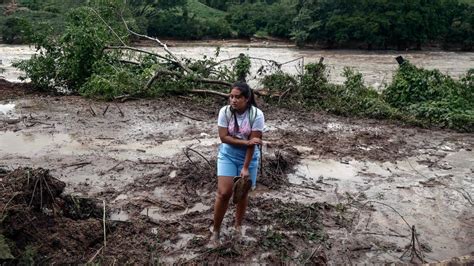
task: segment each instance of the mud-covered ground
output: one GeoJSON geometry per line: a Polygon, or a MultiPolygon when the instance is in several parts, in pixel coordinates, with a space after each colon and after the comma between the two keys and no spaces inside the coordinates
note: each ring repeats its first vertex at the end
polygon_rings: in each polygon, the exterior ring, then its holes
{"type": "MultiPolygon", "coordinates": [[[[224,244],[216,248],[209,245],[212,211],[216,187],[215,162],[219,141],[216,130],[216,118],[219,107],[226,103],[224,99],[189,96],[156,100],[135,100],[123,102],[101,102],[74,96],[54,96],[29,92],[27,86],[0,81],[0,162],[3,193],[1,202],[3,232],[15,256],[32,245],[36,245],[39,261],[60,263],[84,262],[121,263],[209,263],[250,262],[275,263],[373,263],[410,261],[412,226],[416,228],[416,252],[427,262],[448,261],[473,262],[474,249],[474,135],[446,131],[415,128],[384,121],[350,119],[302,110],[280,109],[261,103],[267,122],[263,152],[264,174],[259,177],[257,189],[252,192],[242,240],[232,235],[233,208],[232,204],[224,220],[224,244]],[[32,185],[32,176],[50,176],[64,183],[62,195],[41,194],[32,185]],[[81,208],[84,196],[97,204],[93,207],[87,203],[81,212],[71,215],[70,206],[81,208]],[[106,203],[106,234],[104,238],[102,209],[106,203]],[[19,182],[29,191],[20,193],[19,182]],[[36,168],[49,169],[48,174],[36,168]]],[[[37,184],[53,179],[42,177],[37,184]]]]}

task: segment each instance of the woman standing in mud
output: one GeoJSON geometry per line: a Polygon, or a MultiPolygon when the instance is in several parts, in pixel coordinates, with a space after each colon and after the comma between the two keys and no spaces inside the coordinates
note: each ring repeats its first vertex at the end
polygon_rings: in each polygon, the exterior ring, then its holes
{"type": "MultiPolygon", "coordinates": [[[[218,117],[218,131],[222,144],[220,145],[217,162],[217,166],[218,186],[214,209],[214,220],[212,240],[217,245],[220,240],[220,233],[222,221],[228,208],[229,202],[233,192],[234,179],[239,177],[247,183],[250,178],[252,188],[255,188],[260,155],[260,151],[256,146],[262,144],[262,132],[264,128],[264,116],[262,111],[257,108],[252,90],[245,82],[237,82],[232,85],[229,97],[230,104],[221,108],[218,117]]],[[[248,203],[248,189],[244,189],[241,196],[236,204],[235,225],[236,233],[241,235],[241,226],[248,203]]]]}

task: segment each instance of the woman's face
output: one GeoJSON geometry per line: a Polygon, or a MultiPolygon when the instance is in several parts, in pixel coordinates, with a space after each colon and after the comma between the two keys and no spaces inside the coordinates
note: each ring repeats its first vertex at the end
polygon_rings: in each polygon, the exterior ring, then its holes
{"type": "Polygon", "coordinates": [[[247,106],[248,99],[243,95],[242,94],[240,90],[236,88],[233,88],[230,93],[229,100],[231,107],[235,109],[240,112],[246,111],[245,110],[247,106]]]}

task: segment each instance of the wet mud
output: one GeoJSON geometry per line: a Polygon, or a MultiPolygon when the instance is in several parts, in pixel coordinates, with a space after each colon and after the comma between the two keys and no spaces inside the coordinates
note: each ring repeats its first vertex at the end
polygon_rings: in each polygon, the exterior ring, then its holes
{"type": "Polygon", "coordinates": [[[263,174],[259,173],[257,189],[251,192],[250,202],[241,237],[232,228],[235,205],[231,204],[223,222],[223,245],[216,247],[209,242],[216,185],[216,156],[219,143],[216,125],[217,111],[226,102],[221,99],[191,97],[120,102],[100,102],[73,96],[54,96],[32,93],[14,84],[4,83],[0,89],[0,159],[2,190],[1,208],[8,214],[2,223],[2,232],[16,261],[29,247],[37,247],[34,258],[39,262],[54,263],[178,263],[188,264],[209,263],[360,263],[410,262],[410,256],[402,257],[411,241],[411,227],[415,226],[420,245],[416,248],[427,262],[457,261],[463,263],[472,263],[474,231],[473,197],[474,193],[474,136],[448,131],[421,129],[385,121],[343,118],[304,110],[289,110],[261,104],[267,121],[263,151],[263,174]],[[103,207],[104,202],[106,211],[104,239],[103,207]]]}

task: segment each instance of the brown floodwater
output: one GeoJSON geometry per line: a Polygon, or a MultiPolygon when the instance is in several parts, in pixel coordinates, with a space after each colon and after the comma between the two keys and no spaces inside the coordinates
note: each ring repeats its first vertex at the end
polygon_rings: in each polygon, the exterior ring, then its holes
{"type": "MultiPolygon", "coordinates": [[[[366,84],[378,89],[383,89],[385,85],[391,82],[393,73],[397,68],[395,57],[401,55],[416,65],[428,69],[438,69],[443,73],[458,78],[466,73],[470,68],[474,68],[474,52],[425,51],[376,51],[354,50],[329,50],[299,49],[288,47],[255,47],[243,44],[226,44],[220,47],[220,51],[217,61],[235,57],[242,53],[254,58],[252,62],[251,84],[255,87],[259,87],[257,71],[261,66],[269,66],[268,62],[260,59],[274,60],[280,63],[290,62],[282,66],[283,70],[293,74],[301,72],[301,65],[317,62],[324,56],[324,62],[328,67],[330,81],[341,85],[345,80],[342,75],[344,67],[350,67],[361,73],[366,84]]],[[[8,45],[0,44],[1,68],[5,69],[4,73],[0,75],[11,81],[16,81],[22,73],[11,66],[12,62],[31,57],[35,52],[34,46],[20,45],[8,45]]],[[[211,46],[195,44],[181,44],[175,47],[170,47],[171,51],[180,56],[196,59],[202,59],[204,55],[209,58],[215,56],[217,46],[211,46]]],[[[142,47],[142,48],[164,54],[164,50],[160,48],[142,47]]]]}

